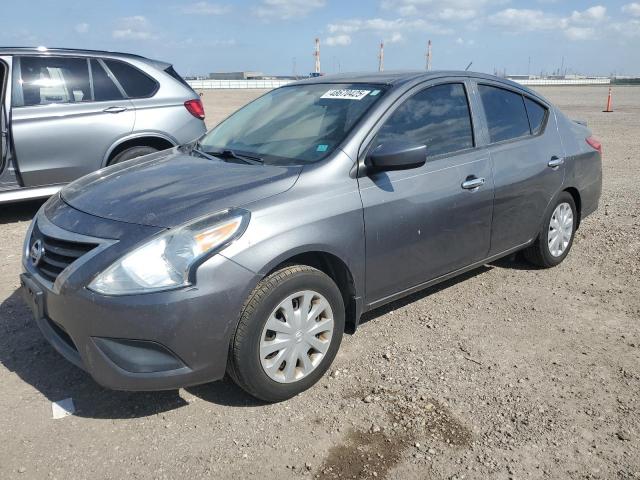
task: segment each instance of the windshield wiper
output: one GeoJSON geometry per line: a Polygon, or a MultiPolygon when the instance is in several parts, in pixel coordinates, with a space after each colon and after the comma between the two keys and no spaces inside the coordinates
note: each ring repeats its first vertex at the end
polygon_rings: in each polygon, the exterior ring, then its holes
{"type": "Polygon", "coordinates": [[[259,165],[263,164],[264,160],[260,157],[237,153],[230,149],[226,149],[218,151],[207,151],[203,153],[223,159],[233,159],[242,161],[248,164],[259,165]]]}

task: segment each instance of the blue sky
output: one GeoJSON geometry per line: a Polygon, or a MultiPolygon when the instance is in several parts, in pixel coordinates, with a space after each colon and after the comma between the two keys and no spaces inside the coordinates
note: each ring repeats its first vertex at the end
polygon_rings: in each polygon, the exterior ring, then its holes
{"type": "Polygon", "coordinates": [[[277,74],[292,74],[294,58],[298,75],[313,71],[313,38],[321,38],[322,70],[326,72],[376,70],[379,42],[385,41],[385,69],[424,69],[427,39],[433,40],[433,69],[462,69],[473,60],[472,70],[492,73],[494,68],[512,73],[530,73],[551,72],[563,64],[568,71],[595,74],[640,74],[640,1],[514,0],[375,0],[371,1],[303,0],[246,0],[240,1],[114,0],[98,2],[89,0],[1,0],[2,24],[0,46],[40,45],[127,51],[171,62],[182,75],[233,70],[255,70],[277,74]]]}

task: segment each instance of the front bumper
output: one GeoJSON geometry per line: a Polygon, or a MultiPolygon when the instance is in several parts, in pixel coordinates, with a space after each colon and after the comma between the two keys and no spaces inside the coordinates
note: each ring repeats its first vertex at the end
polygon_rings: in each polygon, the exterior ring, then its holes
{"type": "MultiPolygon", "coordinates": [[[[23,297],[32,310],[38,326],[49,343],[70,362],[85,370],[100,384],[111,389],[140,391],[173,389],[217,380],[223,377],[226,368],[229,343],[236,326],[244,301],[257,281],[255,274],[220,255],[215,255],[199,267],[195,286],[182,289],[138,295],[118,296],[106,296],[97,294],[83,287],[96,272],[96,262],[100,263],[99,254],[84,262],[82,257],[68,267],[72,274],[64,277],[64,283],[52,284],[40,276],[27,258],[23,263],[25,271],[21,276],[23,297]]],[[[110,248],[117,248],[117,243],[104,252],[107,257],[110,248]]]]}

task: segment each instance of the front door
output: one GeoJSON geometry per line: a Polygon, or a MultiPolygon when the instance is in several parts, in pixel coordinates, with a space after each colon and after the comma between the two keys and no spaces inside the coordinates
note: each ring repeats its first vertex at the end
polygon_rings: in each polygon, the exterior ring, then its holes
{"type": "Polygon", "coordinates": [[[118,139],[127,135],[132,131],[135,119],[135,112],[131,104],[116,87],[106,84],[111,81],[98,63],[85,58],[45,56],[24,56],[16,59],[13,66],[18,70],[14,84],[14,101],[12,117],[12,132],[18,166],[25,186],[37,186],[66,183],[102,167],[106,152],[118,139]]]}
{"type": "Polygon", "coordinates": [[[474,135],[466,87],[463,81],[429,86],[413,94],[388,116],[371,144],[373,148],[387,141],[398,140],[427,146],[427,163],[418,169],[377,173],[360,179],[360,189],[364,210],[366,246],[366,289],[367,301],[370,305],[401,292],[485,258],[489,250],[493,197],[493,187],[489,154],[475,150],[474,135]]]}

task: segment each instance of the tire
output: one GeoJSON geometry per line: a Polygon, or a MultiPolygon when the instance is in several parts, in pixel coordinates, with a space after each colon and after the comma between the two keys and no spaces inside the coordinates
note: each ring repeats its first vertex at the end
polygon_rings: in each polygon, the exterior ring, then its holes
{"type": "Polygon", "coordinates": [[[567,192],[562,192],[557,198],[548,212],[545,217],[542,228],[535,243],[523,251],[524,255],[527,260],[534,265],[544,268],[551,268],[561,263],[567,256],[572,246],[576,230],[578,217],[574,200],[571,194],[567,192]],[[566,206],[570,208],[571,219],[570,238],[566,240],[566,233],[563,237],[561,233],[559,237],[565,241],[562,243],[550,243],[554,231],[560,231],[563,229],[558,230],[559,222],[566,228],[565,232],[568,233],[568,229],[566,221],[562,222],[562,213],[559,209],[563,208],[567,215],[569,211],[566,206]]]}
{"type": "Polygon", "coordinates": [[[148,146],[137,146],[126,149],[118,154],[110,161],[108,165],[113,165],[142,156],[157,152],[158,149],[148,146]]]}
{"type": "Polygon", "coordinates": [[[228,366],[227,371],[235,383],[251,395],[266,402],[276,402],[288,399],[313,386],[325,373],[335,358],[341,342],[345,323],[345,308],[341,292],[331,278],[317,269],[302,265],[291,265],[274,272],[260,282],[249,297],[243,309],[235,334],[231,340],[228,366]],[[306,327],[298,324],[296,313],[304,310],[305,300],[310,306],[308,313],[314,317],[308,320],[309,331],[305,333],[306,327]],[[289,357],[297,363],[289,362],[294,367],[286,368],[289,357]],[[332,332],[327,331],[332,317],[332,332]],[[282,305],[291,306],[291,310],[285,310],[282,305]],[[272,325],[279,331],[269,330],[272,325]],[[270,352],[282,345],[281,349],[270,352]],[[322,350],[317,350],[312,347],[317,346],[322,350]]]}

